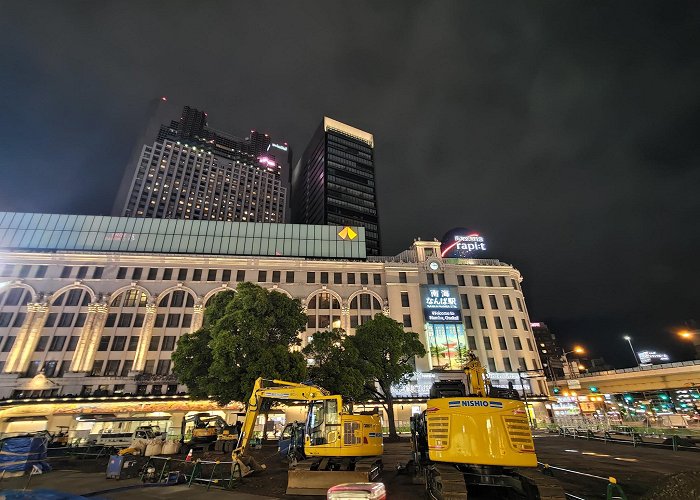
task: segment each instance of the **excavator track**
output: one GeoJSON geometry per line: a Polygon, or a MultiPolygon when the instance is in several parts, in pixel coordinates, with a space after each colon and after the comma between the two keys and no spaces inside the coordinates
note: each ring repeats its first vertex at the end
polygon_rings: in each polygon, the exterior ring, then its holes
{"type": "Polygon", "coordinates": [[[428,486],[428,493],[430,497],[435,500],[467,500],[467,490],[464,478],[463,473],[450,464],[434,464],[426,471],[428,475],[425,482],[428,486]]]}
{"type": "Polygon", "coordinates": [[[546,475],[535,469],[519,469],[518,474],[521,478],[522,481],[528,483],[531,488],[536,489],[539,500],[566,500],[566,495],[564,490],[560,483],[555,478],[546,475]]]}

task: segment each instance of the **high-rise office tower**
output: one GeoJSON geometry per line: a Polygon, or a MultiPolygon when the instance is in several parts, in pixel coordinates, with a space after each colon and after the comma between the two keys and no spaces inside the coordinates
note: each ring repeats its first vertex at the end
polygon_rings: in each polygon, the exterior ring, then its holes
{"type": "Polygon", "coordinates": [[[535,341],[537,349],[545,371],[545,376],[550,379],[564,378],[565,373],[563,362],[563,356],[564,352],[554,334],[551,332],[546,324],[542,322],[534,322],[530,324],[535,341]]]}
{"type": "Polygon", "coordinates": [[[325,116],[292,172],[292,221],[296,223],[362,226],[366,228],[367,255],[379,255],[381,251],[377,207],[374,162],[374,142],[372,134],[363,131],[329,118],[325,116]]]}
{"type": "Polygon", "coordinates": [[[277,144],[268,135],[253,131],[244,140],[208,127],[207,113],[188,106],[184,107],[179,120],[163,123],[163,117],[174,111],[162,97],[151,110],[151,119],[137,142],[137,146],[130,159],[112,211],[113,215],[132,217],[218,220],[225,221],[286,222],[289,169],[292,155],[287,143],[277,144]]]}

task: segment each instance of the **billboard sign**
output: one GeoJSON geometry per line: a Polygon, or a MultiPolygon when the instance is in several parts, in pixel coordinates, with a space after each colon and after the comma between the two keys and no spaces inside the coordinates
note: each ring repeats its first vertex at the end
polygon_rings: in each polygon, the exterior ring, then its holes
{"type": "Polygon", "coordinates": [[[421,297],[425,321],[431,323],[461,323],[461,309],[459,299],[458,289],[456,286],[444,285],[421,285],[421,297]]]}
{"type": "Polygon", "coordinates": [[[477,232],[472,231],[462,228],[458,228],[450,231],[444,235],[441,241],[441,256],[444,258],[478,258],[487,250],[487,246],[485,238],[477,232]]]}
{"type": "Polygon", "coordinates": [[[641,351],[637,353],[638,357],[641,364],[660,364],[670,362],[670,359],[668,355],[664,353],[659,353],[655,351],[641,351]]]}

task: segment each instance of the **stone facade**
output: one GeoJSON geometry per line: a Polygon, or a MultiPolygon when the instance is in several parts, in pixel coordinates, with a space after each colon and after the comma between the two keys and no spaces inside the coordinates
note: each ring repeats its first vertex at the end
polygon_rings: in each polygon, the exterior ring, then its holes
{"type": "MultiPolygon", "coordinates": [[[[396,257],[355,261],[154,254],[55,252],[1,252],[0,281],[0,398],[45,397],[62,395],[177,394],[187,390],[173,378],[170,357],[179,337],[201,327],[204,306],[218,292],[235,289],[237,282],[250,281],[300,300],[309,317],[307,329],[300,335],[304,346],[315,332],[338,326],[352,333],[357,325],[378,313],[386,314],[419,334],[427,349],[431,347],[422,307],[420,286],[429,283],[455,285],[461,298],[465,343],[475,350],[488,368],[492,379],[518,384],[517,369],[532,370],[540,367],[517,269],[496,260],[442,260],[439,256],[439,243],[416,241],[411,249],[396,257]],[[32,379],[42,371],[55,385],[44,389],[26,389],[32,379]]],[[[436,366],[439,354],[416,360],[417,371],[426,372],[442,367],[436,366]]],[[[547,393],[542,378],[531,381],[534,394],[547,393]]]]}

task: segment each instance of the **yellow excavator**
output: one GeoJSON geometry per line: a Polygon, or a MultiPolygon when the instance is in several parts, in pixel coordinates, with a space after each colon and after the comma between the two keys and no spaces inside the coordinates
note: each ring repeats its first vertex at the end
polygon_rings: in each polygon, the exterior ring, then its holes
{"type": "Polygon", "coordinates": [[[249,400],[238,443],[232,454],[232,459],[239,467],[244,476],[256,471],[264,470],[265,466],[257,463],[246,451],[263,404],[265,400],[290,401],[302,401],[308,403],[308,410],[304,432],[304,460],[292,462],[288,474],[287,494],[312,495],[325,495],[329,487],[346,482],[366,482],[374,480],[381,471],[381,456],[383,452],[383,442],[381,422],[378,414],[357,414],[350,412],[339,395],[332,395],[322,388],[298,383],[257,378],[249,400]]]}
{"type": "Polygon", "coordinates": [[[478,358],[472,351],[468,351],[465,368],[467,388],[461,380],[436,382],[432,387],[426,409],[423,413],[411,417],[412,459],[408,468],[414,473],[416,481],[424,484],[428,497],[437,500],[460,500],[469,498],[546,499],[565,499],[564,491],[555,480],[538,472],[536,455],[525,407],[514,389],[492,387],[478,358]]]}
{"type": "Polygon", "coordinates": [[[197,413],[183,418],[181,433],[183,437],[183,443],[186,445],[208,445],[213,442],[216,451],[230,452],[234,449],[236,441],[238,440],[238,434],[236,425],[230,425],[220,416],[207,413],[197,413]]]}

